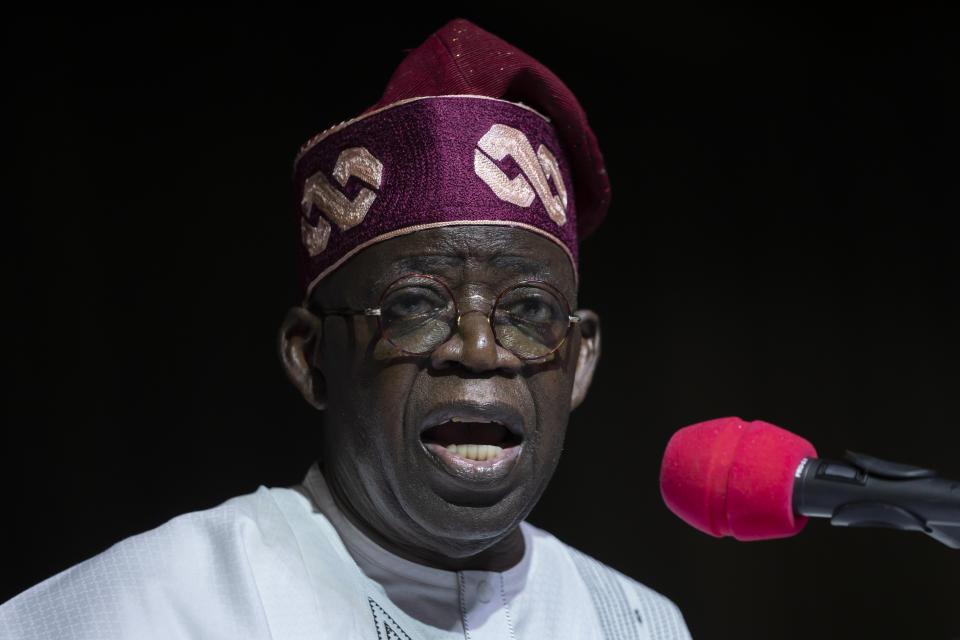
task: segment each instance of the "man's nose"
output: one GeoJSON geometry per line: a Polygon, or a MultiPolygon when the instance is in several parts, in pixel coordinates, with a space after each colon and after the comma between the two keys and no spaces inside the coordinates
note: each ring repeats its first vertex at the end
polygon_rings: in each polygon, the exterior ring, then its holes
{"type": "Polygon", "coordinates": [[[445,369],[451,366],[460,365],[474,373],[499,371],[512,374],[518,372],[522,365],[522,361],[510,351],[497,343],[488,316],[479,311],[469,311],[461,314],[457,329],[449,339],[434,350],[431,355],[431,365],[437,369],[445,369]]]}

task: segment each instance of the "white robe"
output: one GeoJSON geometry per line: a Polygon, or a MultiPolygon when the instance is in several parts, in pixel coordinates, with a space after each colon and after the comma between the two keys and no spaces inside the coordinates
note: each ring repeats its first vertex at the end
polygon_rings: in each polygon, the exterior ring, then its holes
{"type": "Polygon", "coordinates": [[[303,491],[264,487],[209,510],[182,515],[151,531],[123,540],[108,550],[37,585],[0,606],[0,637],[4,640],[216,639],[220,640],[345,638],[392,640],[547,638],[684,640],[690,637],[678,608],[666,598],[564,544],[526,522],[521,525],[526,551],[520,563],[504,572],[438,570],[395,557],[362,535],[337,509],[316,466],[307,475],[303,491]]]}

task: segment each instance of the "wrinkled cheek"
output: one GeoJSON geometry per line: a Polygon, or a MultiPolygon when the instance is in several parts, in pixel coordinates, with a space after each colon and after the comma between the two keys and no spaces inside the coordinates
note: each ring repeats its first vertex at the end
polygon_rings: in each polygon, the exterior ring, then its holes
{"type": "Polygon", "coordinates": [[[572,387],[573,377],[561,369],[546,372],[531,385],[538,415],[537,447],[541,464],[545,470],[553,469],[558,462],[562,449],[570,413],[570,395],[572,387]]]}
{"type": "Polygon", "coordinates": [[[379,363],[385,364],[403,354],[398,349],[387,340],[378,334],[375,340],[372,344],[372,348],[370,351],[372,359],[379,363]]]}
{"type": "Polygon", "coordinates": [[[562,450],[565,437],[567,421],[567,415],[553,414],[544,417],[543,422],[544,427],[539,435],[541,440],[539,444],[543,466],[548,470],[552,470],[558,464],[562,450]]]}
{"type": "Polygon", "coordinates": [[[403,382],[389,371],[358,358],[341,369],[329,383],[331,395],[328,405],[330,412],[327,427],[336,431],[337,449],[359,460],[370,461],[363,472],[377,472],[377,461],[393,457],[402,433],[404,397],[403,382]]]}
{"type": "Polygon", "coordinates": [[[370,446],[376,450],[375,455],[384,460],[389,460],[397,463],[404,458],[406,445],[405,428],[405,414],[415,376],[415,368],[408,363],[394,362],[391,366],[379,367],[375,375],[365,378],[367,383],[355,399],[356,407],[364,412],[370,437],[370,446]]]}

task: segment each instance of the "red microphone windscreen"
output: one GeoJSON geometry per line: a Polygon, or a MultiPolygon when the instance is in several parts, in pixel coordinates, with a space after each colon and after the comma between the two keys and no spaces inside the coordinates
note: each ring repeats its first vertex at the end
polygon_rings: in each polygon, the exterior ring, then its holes
{"type": "Polygon", "coordinates": [[[747,422],[735,417],[712,420],[685,427],[674,434],[667,446],[661,468],[660,482],[663,499],[671,511],[692,526],[715,537],[731,536],[744,541],[786,537],[799,533],[808,518],[795,515],[792,508],[794,473],[803,458],[815,458],[818,454],[808,441],[788,431],[761,421],[747,422]]]}

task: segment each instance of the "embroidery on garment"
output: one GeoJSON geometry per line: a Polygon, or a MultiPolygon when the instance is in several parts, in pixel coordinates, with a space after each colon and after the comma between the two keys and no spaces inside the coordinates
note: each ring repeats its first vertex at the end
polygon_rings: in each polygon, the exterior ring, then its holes
{"type": "Polygon", "coordinates": [[[382,607],[371,598],[367,597],[375,623],[378,640],[413,640],[382,607]]]}
{"type": "MultiPolygon", "coordinates": [[[[362,222],[377,196],[371,188],[362,187],[352,201],[332,185],[322,171],[318,171],[305,181],[301,205],[302,214],[301,225],[302,240],[310,256],[314,257],[325,249],[330,233],[330,224],[319,215],[315,223],[310,221],[310,210],[314,207],[344,232],[362,222]]],[[[383,164],[364,147],[353,147],[342,151],[339,155],[333,170],[333,176],[343,188],[352,176],[373,189],[379,189],[382,182],[383,164]]]]}
{"type": "Polygon", "coordinates": [[[597,561],[581,552],[570,549],[570,555],[589,593],[599,620],[604,640],[639,640],[642,636],[642,619],[637,609],[632,609],[621,586],[614,576],[612,571],[597,561]]]}
{"type": "Polygon", "coordinates": [[[567,193],[556,158],[543,143],[535,154],[531,144],[523,132],[502,124],[494,124],[478,142],[474,154],[474,171],[493,191],[502,200],[526,208],[539,196],[551,220],[559,226],[566,224],[567,193]],[[494,162],[502,160],[509,155],[522,171],[511,180],[494,162]],[[553,195],[548,184],[552,181],[558,195],[553,195]]]}

